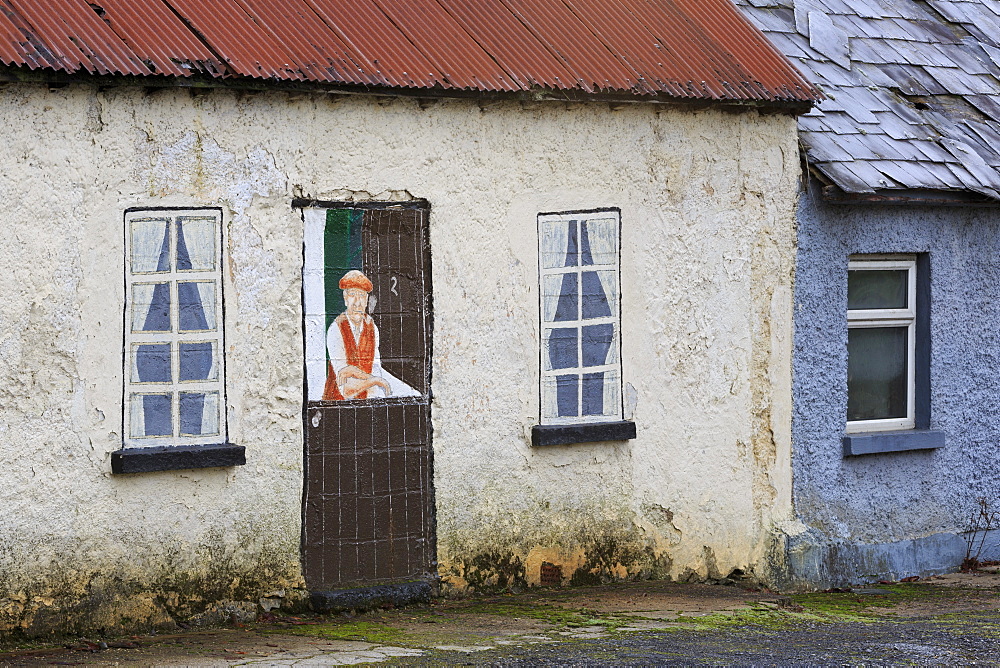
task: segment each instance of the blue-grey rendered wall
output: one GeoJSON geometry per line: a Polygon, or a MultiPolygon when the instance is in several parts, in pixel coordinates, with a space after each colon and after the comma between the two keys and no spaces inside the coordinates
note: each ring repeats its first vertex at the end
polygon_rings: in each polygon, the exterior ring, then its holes
{"type": "Polygon", "coordinates": [[[995,500],[1000,492],[1000,209],[927,206],[845,205],[824,203],[815,184],[800,199],[795,296],[795,343],[793,365],[793,488],[796,514],[806,529],[789,530],[783,544],[786,587],[825,588],[957,569],[965,555],[965,530],[978,496],[995,500]],[[851,254],[924,253],[929,255],[931,302],[930,427],[944,431],[947,445],[940,449],[844,457],[842,445],[846,418],[847,354],[846,291],[848,259],[851,254]]]}

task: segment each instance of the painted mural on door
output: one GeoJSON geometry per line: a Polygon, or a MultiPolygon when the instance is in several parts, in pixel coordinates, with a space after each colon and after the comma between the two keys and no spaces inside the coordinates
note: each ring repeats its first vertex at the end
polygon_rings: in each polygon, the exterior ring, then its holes
{"type": "Polygon", "coordinates": [[[306,369],[306,441],[303,531],[303,565],[308,586],[314,590],[368,583],[389,582],[424,577],[434,571],[435,559],[429,390],[430,372],[430,289],[426,207],[409,203],[398,205],[307,206],[303,210],[305,237],[303,281],[306,369]]]}

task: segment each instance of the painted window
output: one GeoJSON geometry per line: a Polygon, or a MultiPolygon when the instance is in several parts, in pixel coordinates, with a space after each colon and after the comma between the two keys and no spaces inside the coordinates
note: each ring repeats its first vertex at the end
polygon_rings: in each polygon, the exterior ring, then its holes
{"type": "Polygon", "coordinates": [[[847,432],[912,429],[915,425],[916,296],[917,292],[916,258],[912,256],[853,258],[848,264],[848,393],[847,432]]]}
{"type": "Polygon", "coordinates": [[[127,212],[125,219],[126,237],[126,281],[124,391],[125,401],[124,430],[126,446],[194,445],[226,442],[223,350],[221,258],[222,241],[221,216],[219,210],[148,210],[127,212]]]}
{"type": "Polygon", "coordinates": [[[538,218],[539,234],[541,365],[541,414],[543,424],[562,424],[622,420],[620,345],[619,283],[619,253],[620,215],[617,209],[563,214],[541,214],[538,218]]]}

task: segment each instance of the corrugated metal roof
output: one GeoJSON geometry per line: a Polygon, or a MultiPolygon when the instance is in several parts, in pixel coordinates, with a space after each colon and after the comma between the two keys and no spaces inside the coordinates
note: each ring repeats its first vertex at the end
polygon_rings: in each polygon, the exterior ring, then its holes
{"type": "Polygon", "coordinates": [[[9,66],[104,74],[231,77],[368,86],[504,92],[544,89],[712,100],[802,103],[818,100],[820,95],[728,0],[89,0],[0,0],[0,61],[9,66]]]}
{"type": "Polygon", "coordinates": [[[828,98],[799,120],[800,135],[811,165],[846,192],[856,194],[898,190],[944,190],[973,192],[1000,200],[1000,0],[929,0],[922,5],[911,0],[736,0],[743,10],[801,70],[819,85],[828,98]]]}

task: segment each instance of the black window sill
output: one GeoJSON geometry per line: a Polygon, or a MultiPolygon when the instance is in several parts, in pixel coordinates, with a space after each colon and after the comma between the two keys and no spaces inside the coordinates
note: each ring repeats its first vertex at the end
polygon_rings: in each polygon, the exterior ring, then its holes
{"type": "Polygon", "coordinates": [[[541,446],[610,441],[622,441],[636,438],[637,431],[635,423],[631,421],[618,421],[614,422],[603,422],[584,424],[560,425],[537,425],[532,428],[532,446],[541,446]]]}
{"type": "Polygon", "coordinates": [[[245,447],[229,444],[211,445],[179,446],[134,448],[124,448],[112,453],[111,462],[112,474],[124,474],[234,466],[246,464],[245,447]]]}
{"type": "Polygon", "coordinates": [[[946,441],[944,432],[937,430],[909,430],[847,434],[842,438],[844,456],[853,456],[882,453],[934,449],[943,447],[946,441]]]}

